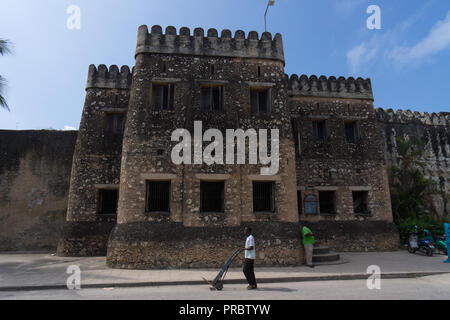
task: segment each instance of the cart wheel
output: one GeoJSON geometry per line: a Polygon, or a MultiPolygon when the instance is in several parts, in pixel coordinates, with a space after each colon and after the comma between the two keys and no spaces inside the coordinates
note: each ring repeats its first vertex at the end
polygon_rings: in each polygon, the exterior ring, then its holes
{"type": "Polygon", "coordinates": [[[215,286],[216,290],[221,291],[223,288],[223,283],[220,281],[218,281],[215,286]]]}

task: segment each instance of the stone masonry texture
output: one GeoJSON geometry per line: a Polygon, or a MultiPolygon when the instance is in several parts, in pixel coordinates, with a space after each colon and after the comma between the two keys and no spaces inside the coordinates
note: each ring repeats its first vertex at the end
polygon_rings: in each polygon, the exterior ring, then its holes
{"type": "MultiPolygon", "coordinates": [[[[237,32],[210,30],[181,28],[167,27],[164,33],[160,26],[140,26],[133,68],[101,65],[89,67],[85,102],[76,143],[67,143],[61,151],[70,149],[73,159],[71,167],[64,166],[68,182],[70,169],[70,187],[59,189],[67,207],[66,221],[59,238],[52,236],[54,247],[58,242],[58,254],[64,256],[84,256],[107,255],[107,266],[115,268],[188,268],[220,266],[244,242],[243,226],[252,226],[257,245],[257,265],[298,265],[304,262],[300,231],[302,222],[308,222],[321,242],[338,251],[375,251],[396,249],[399,245],[398,233],[392,221],[387,168],[396,162],[395,136],[418,136],[425,140],[428,150],[423,160],[427,167],[426,173],[448,190],[449,114],[434,115],[375,109],[370,79],[286,75],[284,71],[284,52],[281,34],[237,32]],[[173,164],[170,153],[177,142],[171,142],[171,133],[178,128],[186,128],[194,137],[194,121],[202,121],[203,132],[210,128],[219,129],[225,138],[226,129],[279,129],[279,170],[275,176],[260,176],[260,165],[240,164],[209,165],[203,164],[173,164]],[[201,207],[201,182],[223,182],[223,212],[202,212],[201,207]],[[148,181],[169,183],[168,212],[147,212],[148,181]],[[253,187],[255,182],[270,182],[273,186],[273,212],[255,212],[253,205],[253,187]],[[205,110],[202,103],[202,89],[211,87],[221,87],[222,110],[205,110]],[[157,85],[171,86],[173,102],[167,110],[155,109],[152,103],[157,85]],[[118,190],[117,214],[100,214],[101,190],[118,190]],[[251,106],[251,94],[254,90],[265,91],[271,107],[268,113],[256,113],[251,106]],[[366,211],[356,214],[354,208],[354,193],[365,194],[366,211]],[[124,129],[111,133],[111,119],[117,114],[124,129]],[[332,208],[326,212],[320,198],[333,193],[332,208]],[[352,125],[355,140],[347,141],[348,124],[352,125]]],[[[447,200],[436,197],[436,208],[442,215],[448,212],[447,200]]],[[[6,247],[13,248],[18,239],[8,235],[4,241],[6,247]]],[[[0,181],[2,189],[13,186],[12,178],[0,181]]],[[[0,171],[1,177],[11,175],[14,169],[10,166],[0,171]]],[[[34,216],[39,223],[43,221],[43,211],[37,211],[34,216]]],[[[0,132],[1,139],[11,132],[0,132]]],[[[46,166],[50,160],[43,157],[46,166]]],[[[21,211],[17,204],[14,210],[21,211]]]]}

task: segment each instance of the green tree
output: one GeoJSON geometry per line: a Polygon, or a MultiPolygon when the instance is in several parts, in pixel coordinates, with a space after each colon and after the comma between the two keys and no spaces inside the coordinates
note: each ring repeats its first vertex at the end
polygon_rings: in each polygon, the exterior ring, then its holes
{"type": "MultiPolygon", "coordinates": [[[[9,108],[5,98],[4,99],[4,94],[6,83],[6,79],[0,75],[0,107],[1,107],[9,111],[9,108]]],[[[0,55],[4,56],[3,55],[12,53],[11,48],[11,44],[8,40],[2,39],[0,39],[0,55]]]]}
{"type": "Polygon", "coordinates": [[[423,152],[423,146],[417,139],[413,138],[405,139],[397,137],[397,142],[399,161],[399,166],[392,166],[390,169],[390,186],[392,207],[394,218],[397,222],[402,219],[410,218],[417,219],[427,215],[430,196],[438,192],[433,181],[425,177],[421,169],[421,164],[419,160],[423,152]]]}

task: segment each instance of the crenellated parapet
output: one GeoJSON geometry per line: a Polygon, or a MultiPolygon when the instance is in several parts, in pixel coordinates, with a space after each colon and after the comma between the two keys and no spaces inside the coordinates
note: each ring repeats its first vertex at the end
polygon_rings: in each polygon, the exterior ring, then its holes
{"type": "Polygon", "coordinates": [[[397,110],[395,111],[391,109],[385,110],[381,108],[377,108],[376,112],[378,120],[385,123],[393,123],[406,124],[416,122],[426,125],[439,126],[450,126],[450,113],[446,112],[437,113],[417,112],[418,111],[413,112],[409,110],[397,110]]]}
{"type": "Polygon", "coordinates": [[[328,78],[324,76],[316,77],[318,76],[313,75],[309,77],[305,75],[300,76],[293,74],[289,79],[286,74],[288,85],[288,94],[291,96],[305,96],[324,97],[341,98],[362,99],[373,100],[373,93],[370,79],[365,79],[359,78],[355,79],[351,77],[347,79],[343,77],[336,78],[332,76],[328,78]]]}
{"type": "Polygon", "coordinates": [[[89,66],[88,78],[87,82],[86,89],[93,88],[121,89],[128,89],[131,87],[132,77],[132,72],[128,66],[122,66],[119,71],[118,66],[114,65],[110,66],[109,70],[105,65],[101,64],[96,68],[94,64],[89,66]]]}
{"type": "Polygon", "coordinates": [[[282,36],[277,33],[274,37],[268,32],[264,32],[260,38],[256,31],[249,32],[247,38],[244,31],[240,30],[236,31],[233,38],[231,30],[222,30],[219,38],[217,29],[209,29],[205,38],[205,31],[201,28],[195,28],[192,36],[190,29],[186,27],[181,27],[178,34],[175,27],[171,26],[167,27],[164,34],[160,25],[154,25],[149,33],[147,26],[144,25],[139,28],[136,55],[143,53],[179,54],[186,55],[210,56],[271,59],[284,62],[284,56],[282,40],[282,36]]]}

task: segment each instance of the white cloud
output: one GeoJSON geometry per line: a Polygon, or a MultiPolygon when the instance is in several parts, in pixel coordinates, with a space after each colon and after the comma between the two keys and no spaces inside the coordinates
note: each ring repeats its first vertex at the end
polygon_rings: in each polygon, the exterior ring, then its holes
{"type": "Polygon", "coordinates": [[[445,19],[436,23],[430,31],[427,37],[423,39],[413,46],[409,47],[394,47],[393,49],[389,50],[387,56],[394,60],[396,62],[402,64],[414,63],[418,64],[423,62],[425,59],[450,47],[450,10],[445,19]]]}
{"type": "Polygon", "coordinates": [[[366,65],[376,57],[379,50],[379,42],[376,37],[375,37],[370,40],[362,43],[352,48],[347,54],[347,60],[349,64],[352,73],[357,73],[362,66],[366,65]]]}
{"type": "Polygon", "coordinates": [[[399,46],[398,44],[405,33],[413,24],[417,22],[422,14],[422,12],[409,18],[392,29],[381,34],[374,35],[369,39],[351,48],[347,53],[347,61],[352,73],[359,73],[363,67],[367,67],[372,63],[376,63],[375,58],[380,57],[379,61],[390,62],[397,66],[403,67],[408,64],[412,66],[416,66],[422,63],[433,55],[446,49],[450,48],[450,11],[448,11],[445,19],[437,22],[429,31],[428,36],[411,46],[399,46]]]}
{"type": "Polygon", "coordinates": [[[78,129],[74,128],[76,127],[68,126],[67,125],[63,127],[63,131],[75,131],[78,129]]]}

